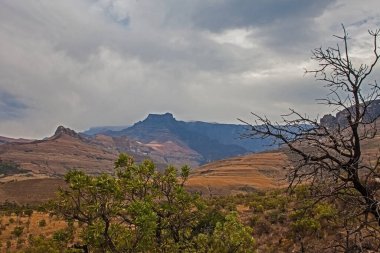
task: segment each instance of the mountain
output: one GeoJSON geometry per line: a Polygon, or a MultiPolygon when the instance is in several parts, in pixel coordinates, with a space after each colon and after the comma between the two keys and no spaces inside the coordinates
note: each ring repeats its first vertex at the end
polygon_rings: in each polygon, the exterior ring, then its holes
{"type": "MultiPolygon", "coordinates": [[[[355,115],[353,107],[348,107],[350,108],[337,112],[335,116],[328,114],[323,116],[320,121],[321,125],[328,127],[335,127],[339,125],[339,126],[344,127],[348,125],[347,117],[351,114],[351,115],[355,115]]],[[[375,100],[370,103],[366,102],[367,106],[366,111],[363,122],[371,122],[375,119],[379,118],[380,116],[380,100],[375,100]]],[[[362,103],[361,107],[361,111],[362,109],[362,112],[364,107],[362,103]]]]}
{"type": "Polygon", "coordinates": [[[144,120],[124,129],[115,131],[113,127],[92,128],[84,133],[80,133],[60,125],[53,135],[40,140],[29,140],[0,137],[0,182],[8,181],[13,179],[22,180],[34,178],[60,177],[72,169],[80,169],[90,174],[113,173],[114,162],[122,151],[133,156],[137,162],[150,158],[156,163],[158,169],[164,168],[168,163],[178,167],[185,165],[195,168],[208,162],[239,156],[268,147],[259,147],[259,142],[251,144],[246,140],[241,141],[240,136],[246,127],[242,125],[223,124],[200,122],[187,122],[176,120],[172,114],[151,114],[144,120]]]}
{"type": "Polygon", "coordinates": [[[206,135],[212,139],[217,140],[223,144],[231,144],[239,146],[245,149],[250,152],[259,152],[276,148],[274,147],[270,147],[273,142],[269,139],[255,139],[243,138],[242,136],[248,132],[249,130],[248,126],[244,125],[232,124],[208,123],[206,122],[197,121],[193,122],[187,122],[187,128],[192,131],[200,133],[206,135]]]}
{"type": "MultiPolygon", "coordinates": [[[[283,187],[285,172],[282,168],[290,161],[289,154],[286,148],[252,154],[241,154],[199,166],[205,158],[201,152],[214,155],[205,148],[217,149],[216,155],[224,154],[219,149],[234,147],[233,141],[239,141],[240,131],[246,126],[198,122],[185,122],[176,120],[171,114],[157,115],[151,114],[144,120],[132,126],[121,131],[109,131],[105,133],[93,135],[86,135],[61,126],[57,128],[53,135],[42,140],[24,140],[2,137],[0,140],[4,140],[0,147],[0,201],[9,200],[25,203],[42,200],[41,193],[45,194],[43,198],[51,198],[58,185],[64,185],[62,177],[68,170],[76,168],[91,174],[108,173],[113,173],[114,162],[120,152],[126,152],[134,156],[135,161],[139,162],[149,157],[155,161],[158,169],[164,168],[168,164],[180,165],[189,164],[193,169],[186,185],[190,190],[199,191],[205,194],[218,195],[243,193],[272,188],[283,187]],[[23,197],[27,193],[29,197],[23,197]]],[[[376,135],[374,139],[366,140],[363,144],[363,159],[371,161],[378,156],[380,135],[376,135]]]]}
{"type": "Polygon", "coordinates": [[[197,153],[191,149],[186,146],[182,145],[178,145],[177,143],[171,141],[155,142],[154,141],[145,144],[138,141],[134,140],[127,136],[120,136],[118,137],[99,134],[90,138],[91,143],[100,146],[109,150],[113,150],[117,153],[121,153],[121,152],[130,154],[134,156],[138,156],[151,159],[157,163],[162,165],[167,164],[171,164],[177,166],[190,165],[188,166],[194,167],[198,166],[201,156],[197,153]]]}
{"type": "Polygon", "coordinates": [[[225,158],[269,149],[270,140],[255,140],[241,139],[241,135],[247,130],[245,125],[223,124],[202,122],[198,121],[194,122],[177,121],[171,113],[164,114],[149,114],[145,120],[138,122],[132,126],[119,131],[115,131],[109,130],[102,133],[102,134],[115,137],[125,136],[145,144],[154,143],[164,143],[169,141],[179,146],[189,148],[199,154],[202,157],[199,161],[200,164],[225,158]]]}
{"type": "Polygon", "coordinates": [[[193,167],[198,166],[201,156],[197,153],[186,146],[182,146],[170,141],[160,142],[152,142],[145,144],[129,138],[125,136],[115,137],[99,134],[92,136],[88,136],[78,133],[71,129],[59,126],[53,135],[42,140],[22,140],[6,138],[0,138],[4,143],[0,145],[0,168],[13,169],[15,175],[21,169],[23,177],[54,177],[64,175],[68,170],[75,169],[79,169],[91,174],[108,173],[113,173],[114,162],[117,158],[120,152],[124,152],[132,155],[137,162],[150,158],[156,163],[158,169],[162,169],[168,164],[172,164],[176,166],[181,166],[187,164],[193,167]]]}
{"type": "Polygon", "coordinates": [[[65,174],[68,170],[78,168],[82,169],[87,172],[94,174],[112,170],[112,166],[117,154],[111,150],[107,150],[95,145],[74,131],[60,126],[57,129],[54,135],[43,140],[36,140],[31,142],[23,143],[11,142],[0,145],[0,158],[3,163],[11,162],[17,164],[23,169],[27,170],[34,175],[44,175],[53,176],[65,174]]]}

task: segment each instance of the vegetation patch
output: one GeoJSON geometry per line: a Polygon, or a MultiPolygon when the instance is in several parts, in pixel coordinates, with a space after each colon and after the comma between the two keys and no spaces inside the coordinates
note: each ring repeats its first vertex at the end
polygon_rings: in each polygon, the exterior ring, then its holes
{"type": "Polygon", "coordinates": [[[11,175],[25,173],[29,172],[30,171],[21,168],[20,165],[16,164],[16,163],[4,161],[0,160],[0,177],[10,176],[11,175]]]}

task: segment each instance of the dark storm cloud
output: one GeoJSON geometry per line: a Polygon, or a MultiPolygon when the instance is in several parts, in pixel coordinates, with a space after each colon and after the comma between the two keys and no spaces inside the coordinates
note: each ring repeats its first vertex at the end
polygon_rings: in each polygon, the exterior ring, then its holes
{"type": "Polygon", "coordinates": [[[249,27],[267,25],[279,20],[290,19],[295,17],[299,20],[306,19],[310,19],[319,15],[325,10],[327,6],[335,2],[334,0],[321,0],[317,1],[303,0],[225,0],[223,1],[214,1],[202,4],[194,15],[193,17],[194,23],[203,28],[214,32],[218,32],[227,29],[242,27],[249,27]]]}

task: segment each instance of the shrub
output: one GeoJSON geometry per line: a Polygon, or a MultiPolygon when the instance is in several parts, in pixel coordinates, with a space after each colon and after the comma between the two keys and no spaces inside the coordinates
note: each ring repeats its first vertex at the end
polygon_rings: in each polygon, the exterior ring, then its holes
{"type": "MultiPolygon", "coordinates": [[[[250,229],[239,222],[235,213],[228,214],[228,210],[235,210],[236,203],[233,197],[223,199],[219,198],[211,200],[217,206],[224,206],[221,210],[212,206],[197,194],[187,192],[184,185],[189,175],[189,169],[186,165],[179,170],[169,165],[163,172],[157,171],[153,162],[145,161],[140,164],[135,164],[132,158],[122,153],[115,163],[116,176],[105,174],[98,176],[91,176],[79,171],[71,171],[64,177],[70,188],[61,190],[53,205],[52,213],[61,214],[68,222],[80,221],[82,225],[81,241],[97,252],[209,252],[206,248],[200,248],[200,244],[216,252],[226,252],[222,248],[230,249],[234,252],[245,252],[253,247],[253,240],[250,229]]],[[[54,235],[53,240],[57,243],[66,240],[66,234],[61,232],[54,235]]],[[[244,199],[241,195],[238,199],[244,199]]]]}
{"type": "Polygon", "coordinates": [[[20,226],[16,226],[12,232],[12,234],[16,236],[16,237],[20,237],[22,234],[24,230],[24,227],[20,226]]]}
{"type": "Polygon", "coordinates": [[[43,219],[39,221],[38,224],[39,227],[45,227],[46,225],[47,224],[45,219],[43,219]]]}

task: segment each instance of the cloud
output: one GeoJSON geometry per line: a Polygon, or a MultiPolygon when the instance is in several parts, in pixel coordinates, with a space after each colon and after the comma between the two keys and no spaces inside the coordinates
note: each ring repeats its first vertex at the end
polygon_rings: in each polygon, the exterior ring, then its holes
{"type": "Polygon", "coordinates": [[[172,111],[178,119],[237,123],[236,118],[247,118],[251,110],[276,119],[290,107],[316,115],[326,111],[314,103],[314,99],[325,96],[325,91],[308,76],[303,75],[305,66],[310,66],[310,50],[321,45],[333,45],[337,42],[332,35],[341,33],[340,23],[344,23],[352,36],[352,51],[358,62],[369,59],[367,29],[380,24],[379,3],[375,1],[319,1],[285,0],[281,1],[247,0],[167,0],[161,1],[129,0],[70,0],[55,2],[47,0],[36,1],[6,0],[0,2],[0,91],[12,99],[0,108],[7,121],[0,124],[0,135],[27,137],[43,137],[53,132],[55,127],[62,124],[79,130],[98,125],[128,125],[144,118],[148,113],[172,111]]]}
{"type": "Polygon", "coordinates": [[[281,21],[287,21],[290,19],[304,20],[311,19],[319,15],[325,10],[327,6],[334,2],[330,0],[315,1],[293,0],[283,0],[279,1],[273,0],[258,0],[254,1],[248,0],[225,0],[223,1],[218,1],[216,5],[215,1],[210,1],[200,6],[196,13],[194,15],[194,20],[195,24],[205,29],[212,31],[221,31],[232,28],[251,27],[260,27],[272,24],[281,21]]]}
{"type": "Polygon", "coordinates": [[[17,119],[24,116],[25,114],[25,110],[28,109],[27,105],[15,96],[7,92],[3,91],[0,90],[0,120],[4,121],[8,120],[17,119]]]}

